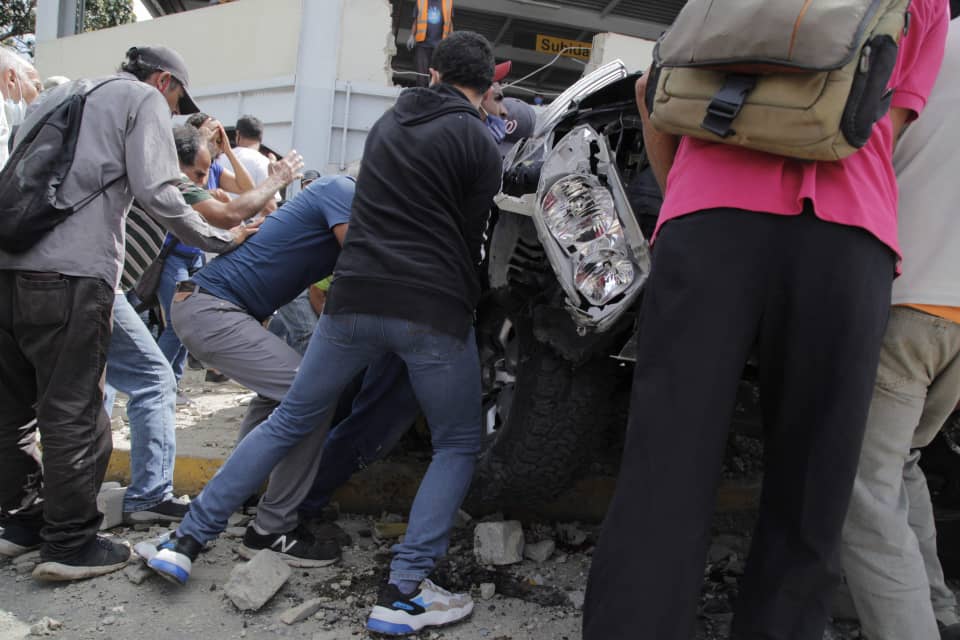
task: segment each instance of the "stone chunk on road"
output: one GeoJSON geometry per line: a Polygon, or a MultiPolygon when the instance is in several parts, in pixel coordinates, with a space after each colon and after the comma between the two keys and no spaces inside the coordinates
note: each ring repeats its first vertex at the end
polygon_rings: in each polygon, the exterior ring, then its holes
{"type": "Polygon", "coordinates": [[[505,521],[501,522],[490,522],[478,524],[474,531],[474,551],[478,561],[482,564],[489,565],[507,565],[522,562],[524,547],[524,536],[522,526],[519,521],[505,521]]]}
{"type": "Polygon", "coordinates": [[[525,558],[529,559],[539,564],[546,562],[554,553],[557,544],[552,540],[548,539],[536,543],[525,545],[524,552],[525,558]]]}
{"type": "Polygon", "coordinates": [[[97,508],[104,516],[99,530],[106,530],[123,524],[123,502],[126,490],[125,487],[112,487],[103,489],[98,493],[97,500],[97,508]]]}
{"type": "Polygon", "coordinates": [[[124,570],[124,574],[128,579],[131,582],[136,585],[142,584],[143,582],[156,574],[143,562],[131,562],[124,570]]]}
{"type": "Polygon", "coordinates": [[[488,600],[494,597],[496,590],[496,585],[493,583],[481,583],[480,586],[480,595],[483,600],[488,600]]]}
{"type": "Polygon", "coordinates": [[[317,612],[323,606],[323,601],[317,598],[306,601],[300,605],[287,610],[280,616],[280,620],[287,625],[291,625],[302,621],[308,618],[317,612]]]}
{"type": "Polygon", "coordinates": [[[48,617],[45,617],[30,627],[29,635],[34,636],[47,636],[53,634],[63,626],[62,622],[48,617]]]}
{"type": "Polygon", "coordinates": [[[260,609],[285,583],[291,577],[291,569],[275,552],[265,549],[258,552],[252,560],[233,569],[224,589],[226,594],[238,609],[255,611],[260,609]]]}

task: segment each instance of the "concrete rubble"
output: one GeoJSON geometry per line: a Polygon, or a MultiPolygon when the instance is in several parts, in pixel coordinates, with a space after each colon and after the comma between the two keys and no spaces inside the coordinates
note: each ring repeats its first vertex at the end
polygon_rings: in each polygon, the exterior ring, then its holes
{"type": "Polygon", "coordinates": [[[131,560],[130,564],[124,568],[124,574],[130,582],[136,585],[139,585],[156,574],[144,562],[131,560]]]}
{"type": "Polygon", "coordinates": [[[487,522],[478,524],[474,531],[474,552],[480,564],[500,566],[518,563],[523,561],[524,545],[524,535],[521,522],[515,521],[487,522]]]}
{"type": "Polygon", "coordinates": [[[290,567],[273,551],[265,549],[259,552],[248,562],[238,565],[232,570],[228,581],[224,588],[225,593],[237,608],[241,610],[257,611],[274,596],[290,577],[292,572],[290,567]]]}
{"type": "Polygon", "coordinates": [[[304,602],[300,605],[287,610],[280,616],[280,620],[287,625],[291,625],[305,620],[313,615],[323,607],[324,601],[319,598],[315,598],[304,602]]]}
{"type": "Polygon", "coordinates": [[[482,583],[480,586],[480,595],[483,600],[488,600],[494,597],[496,593],[496,585],[493,583],[482,583]]]}
{"type": "Polygon", "coordinates": [[[55,619],[48,617],[43,617],[36,623],[30,626],[29,635],[32,636],[49,636],[54,634],[63,627],[63,623],[55,619]]]}
{"type": "Polygon", "coordinates": [[[123,500],[126,492],[126,488],[121,486],[112,486],[118,483],[105,483],[98,494],[97,499],[97,508],[104,516],[100,526],[100,531],[115,528],[123,523],[123,500]]]}
{"type": "Polygon", "coordinates": [[[524,557],[537,563],[541,564],[549,560],[556,548],[556,544],[553,540],[549,539],[534,543],[525,545],[524,552],[524,557]]]}

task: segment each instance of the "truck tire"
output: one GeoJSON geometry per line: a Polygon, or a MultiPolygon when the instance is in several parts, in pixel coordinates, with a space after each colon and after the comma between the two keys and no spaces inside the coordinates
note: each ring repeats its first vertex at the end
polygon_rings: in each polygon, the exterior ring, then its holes
{"type": "MultiPolygon", "coordinates": [[[[479,515],[507,507],[522,508],[545,504],[569,486],[592,457],[588,453],[601,444],[612,410],[611,403],[615,389],[616,364],[609,358],[600,358],[575,367],[533,336],[530,318],[523,318],[511,329],[516,346],[516,359],[512,388],[500,388],[499,407],[485,403],[486,417],[494,410],[501,410],[495,430],[487,429],[467,505],[469,512],[479,515]],[[509,405],[504,402],[504,394],[509,394],[509,405]]],[[[484,383],[485,399],[489,399],[491,376],[483,361],[484,347],[481,343],[481,366],[485,368],[484,383]]],[[[481,327],[491,325],[488,317],[481,320],[481,327]]],[[[503,322],[511,323],[504,314],[503,322]]]]}

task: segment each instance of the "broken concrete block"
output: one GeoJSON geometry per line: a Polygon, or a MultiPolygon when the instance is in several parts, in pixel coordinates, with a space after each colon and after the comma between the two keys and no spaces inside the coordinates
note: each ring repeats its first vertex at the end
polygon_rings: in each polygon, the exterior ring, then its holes
{"type": "Polygon", "coordinates": [[[291,625],[303,621],[316,613],[322,606],[323,602],[318,598],[314,598],[306,601],[300,605],[287,610],[280,616],[280,620],[287,625],[291,625]]]}
{"type": "Polygon", "coordinates": [[[258,552],[252,560],[233,569],[224,589],[226,594],[238,609],[255,611],[260,609],[284,584],[291,577],[291,569],[275,552],[265,549],[258,552]]]}
{"type": "Polygon", "coordinates": [[[505,521],[503,522],[491,522],[478,524],[474,531],[474,551],[479,563],[493,565],[508,565],[523,561],[524,537],[522,526],[519,521],[505,521]]]}
{"type": "Polygon", "coordinates": [[[136,585],[140,585],[145,581],[156,574],[143,562],[136,562],[128,565],[124,570],[124,574],[128,579],[131,582],[136,585]]]}
{"type": "Polygon", "coordinates": [[[487,600],[493,598],[496,592],[496,587],[494,583],[482,583],[480,586],[480,594],[482,599],[487,600]]]}
{"type": "Polygon", "coordinates": [[[552,540],[548,539],[540,542],[525,545],[524,552],[524,557],[533,561],[539,564],[546,562],[554,553],[557,544],[552,540]]]}
{"type": "Polygon", "coordinates": [[[243,538],[246,532],[246,527],[228,527],[225,531],[225,536],[232,538],[243,538]]]}
{"type": "Polygon", "coordinates": [[[126,490],[125,486],[116,488],[108,488],[99,492],[97,498],[97,508],[104,516],[99,530],[106,530],[123,524],[123,502],[126,490]]]}
{"type": "Polygon", "coordinates": [[[122,487],[121,483],[114,481],[110,481],[102,483],[100,490],[101,491],[112,489],[118,489],[122,487]]]}
{"type": "Polygon", "coordinates": [[[583,609],[585,598],[585,592],[580,590],[571,591],[566,594],[572,606],[579,610],[583,609]]]}

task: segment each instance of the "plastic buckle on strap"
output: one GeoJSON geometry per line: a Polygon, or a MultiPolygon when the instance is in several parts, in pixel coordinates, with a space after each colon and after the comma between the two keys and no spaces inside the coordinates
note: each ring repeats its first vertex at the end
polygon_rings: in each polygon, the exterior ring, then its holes
{"type": "Polygon", "coordinates": [[[729,137],[735,133],[731,125],[742,109],[747,95],[756,87],[757,76],[750,75],[732,74],[727,77],[723,86],[714,96],[707,109],[707,114],[701,124],[702,128],[723,138],[729,137]]]}

